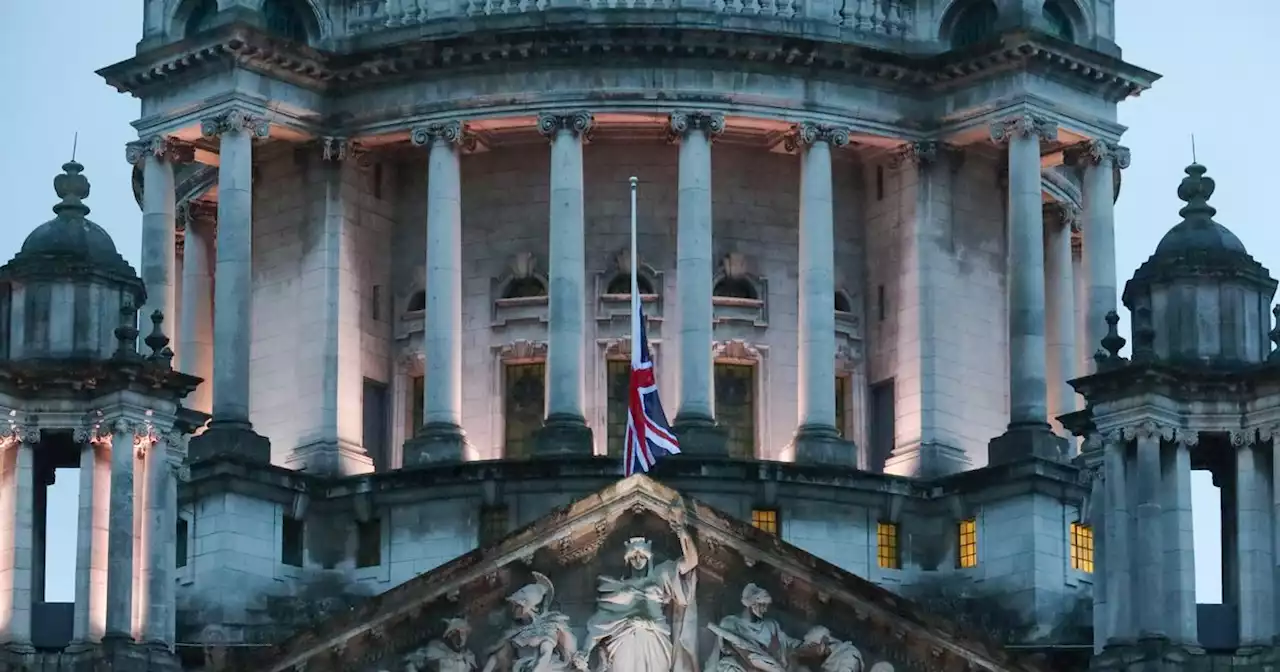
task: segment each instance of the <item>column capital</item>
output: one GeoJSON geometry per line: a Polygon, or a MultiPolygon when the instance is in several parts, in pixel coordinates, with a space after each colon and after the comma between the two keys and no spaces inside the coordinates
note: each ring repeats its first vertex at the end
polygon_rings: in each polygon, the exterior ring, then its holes
{"type": "Polygon", "coordinates": [[[193,225],[203,225],[216,226],[217,216],[217,208],[216,203],[200,200],[187,200],[178,205],[177,212],[177,218],[185,230],[193,225]]]}
{"type": "Polygon", "coordinates": [[[319,145],[322,161],[330,161],[341,162],[350,158],[358,160],[363,154],[363,148],[353,139],[343,136],[324,136],[319,141],[319,145]]]}
{"type": "Polygon", "coordinates": [[[160,135],[155,135],[150,137],[128,142],[126,146],[126,161],[132,165],[136,165],[149,158],[153,158],[170,163],[189,163],[194,161],[194,147],[191,143],[168,136],[160,135]]]}
{"type": "Polygon", "coordinates": [[[586,138],[594,128],[595,123],[593,115],[585,109],[561,114],[544,112],[539,114],[537,118],[537,128],[539,133],[553,140],[559,131],[564,130],[570,131],[574,136],[586,138]]]}
{"type": "Polygon", "coordinates": [[[952,162],[952,168],[956,169],[963,160],[964,153],[960,148],[941,141],[931,140],[922,140],[907,143],[894,149],[889,159],[889,167],[896,169],[907,163],[911,163],[918,167],[934,165],[939,159],[947,158],[952,162]]]}
{"type": "Polygon", "coordinates": [[[1152,420],[1144,420],[1119,428],[1125,441],[1136,440],[1150,440],[1158,438],[1163,441],[1170,442],[1174,441],[1177,435],[1177,429],[1152,420]]]}
{"type": "Polygon", "coordinates": [[[1063,160],[1066,165],[1071,166],[1099,165],[1103,160],[1109,160],[1116,166],[1122,169],[1129,167],[1131,157],[1129,148],[1103,140],[1094,139],[1077,143],[1068,147],[1063,150],[1063,160]]]}
{"type": "Polygon", "coordinates": [[[725,118],[723,114],[718,112],[698,111],[674,111],[669,114],[667,128],[669,141],[677,141],[685,136],[690,130],[701,130],[706,134],[709,140],[721,135],[725,129],[725,118]]]}
{"type": "Polygon", "coordinates": [[[1080,225],[1081,213],[1080,209],[1072,204],[1055,201],[1044,204],[1043,209],[1045,214],[1054,216],[1064,226],[1069,227],[1071,232],[1076,233],[1080,232],[1080,225]]]}
{"type": "Polygon", "coordinates": [[[269,136],[270,130],[270,124],[266,119],[240,109],[231,109],[201,120],[201,133],[205,138],[219,137],[225,133],[242,132],[247,133],[254,137],[264,138],[269,136]]]}
{"type": "Polygon", "coordinates": [[[990,123],[989,130],[992,141],[998,144],[1006,144],[1014,137],[1029,137],[1034,136],[1045,142],[1052,142],[1058,139],[1057,124],[1045,118],[1029,114],[1022,114],[1017,116],[995,121],[990,123]]]}
{"type": "Polygon", "coordinates": [[[433,142],[437,140],[444,143],[455,145],[463,149],[468,149],[475,145],[475,136],[468,132],[464,123],[459,120],[448,120],[415,127],[411,129],[410,138],[413,145],[421,147],[430,147],[433,142]]]}
{"type": "Polygon", "coordinates": [[[41,434],[38,425],[31,423],[22,423],[14,421],[10,421],[5,425],[0,427],[0,445],[7,447],[14,443],[20,443],[29,444],[39,442],[41,434]]]}
{"type": "Polygon", "coordinates": [[[803,146],[810,146],[819,142],[824,142],[836,147],[847,145],[850,141],[850,133],[846,128],[809,122],[802,122],[793,125],[785,140],[785,148],[789,151],[794,151],[803,146]]]}

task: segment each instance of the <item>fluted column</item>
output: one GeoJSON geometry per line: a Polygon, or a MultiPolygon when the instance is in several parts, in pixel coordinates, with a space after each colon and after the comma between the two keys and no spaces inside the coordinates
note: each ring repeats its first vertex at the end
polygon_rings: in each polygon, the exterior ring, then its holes
{"type": "Polygon", "coordinates": [[[178,319],[177,358],[179,371],[200,377],[206,381],[187,397],[186,404],[189,408],[208,413],[212,411],[213,345],[213,292],[214,242],[216,223],[216,210],[206,203],[185,203],[181,215],[185,221],[185,232],[183,249],[181,310],[178,319]]]}
{"type": "Polygon", "coordinates": [[[1136,636],[1132,614],[1131,568],[1130,543],[1134,523],[1128,503],[1130,476],[1128,443],[1119,429],[1104,434],[1104,463],[1105,539],[1103,571],[1107,573],[1105,584],[1108,613],[1107,623],[1108,644],[1134,643],[1136,636]]]}
{"type": "Polygon", "coordinates": [[[1136,441],[1135,457],[1137,506],[1134,521],[1137,534],[1134,538],[1134,567],[1137,572],[1134,601],[1137,606],[1136,623],[1140,638],[1166,637],[1164,622],[1163,559],[1165,550],[1163,542],[1161,456],[1163,442],[1173,440],[1173,430],[1149,421],[1125,429],[1124,439],[1136,441]]]}
{"type": "MultiPolygon", "coordinates": [[[[1130,149],[1106,141],[1092,140],[1074,146],[1063,152],[1066,164],[1082,168],[1082,187],[1083,196],[1081,265],[1085,275],[1084,282],[1086,311],[1084,347],[1089,355],[1098,349],[1107,329],[1105,318],[1107,313],[1116,309],[1117,285],[1115,262],[1114,208],[1115,197],[1114,182],[1115,167],[1127,168],[1130,162],[1130,149]]],[[[1090,358],[1087,363],[1092,372],[1093,362],[1090,358]]]]}
{"type": "Polygon", "coordinates": [[[460,121],[448,121],[415,128],[410,133],[413,145],[428,148],[426,283],[424,343],[425,360],[423,426],[405,446],[404,457],[406,467],[426,462],[462,460],[464,456],[465,436],[461,424],[462,336],[462,298],[460,155],[463,145],[470,142],[460,121]]]}
{"type": "Polygon", "coordinates": [[[592,431],[586,424],[583,406],[583,360],[588,350],[585,341],[585,237],[583,175],[583,142],[593,125],[592,115],[584,110],[565,114],[540,114],[537,121],[538,131],[550,139],[550,206],[547,389],[546,419],[535,440],[535,453],[542,455],[569,454],[591,455],[593,449],[592,431]]]}
{"type": "Polygon", "coordinates": [[[110,457],[111,433],[98,425],[76,431],[75,440],[81,451],[79,477],[80,481],[78,514],[75,586],[75,605],[72,644],[78,647],[87,646],[99,640],[104,634],[106,612],[107,558],[110,506],[110,457]]]}
{"type": "Polygon", "coordinates": [[[989,443],[988,460],[991,464],[1011,462],[1031,456],[1062,458],[1066,442],[1053,435],[1047,422],[1044,226],[1042,207],[1040,142],[1057,140],[1057,127],[1046,119],[1023,115],[992,123],[990,129],[992,141],[1007,147],[1008,163],[1008,329],[1010,422],[1008,432],[989,443]]]}
{"type": "MultiPolygon", "coordinates": [[[[145,320],[156,310],[161,310],[166,319],[175,320],[176,313],[175,189],[174,164],[190,162],[194,157],[194,148],[189,144],[164,136],[155,136],[128,143],[126,147],[126,157],[131,165],[141,165],[143,175],[141,255],[139,271],[147,293],[147,301],[138,312],[145,320]]],[[[148,329],[140,328],[139,344],[146,334],[148,329]]]]}
{"type": "Polygon", "coordinates": [[[250,353],[253,319],[252,282],[252,238],[253,234],[252,193],[253,169],[252,140],[269,136],[269,124],[263,119],[235,109],[202,121],[202,134],[208,138],[219,137],[219,157],[214,326],[214,353],[212,415],[208,430],[189,444],[193,460],[216,454],[236,454],[256,462],[270,463],[271,451],[268,440],[253,432],[250,420],[250,353]]]}
{"type": "Polygon", "coordinates": [[[790,148],[799,152],[801,161],[800,180],[798,287],[798,425],[794,442],[796,462],[856,465],[856,455],[851,443],[841,439],[835,425],[834,375],[835,369],[834,260],[832,148],[849,144],[849,134],[846,129],[807,123],[796,124],[787,142],[790,148]]]}
{"type": "Polygon", "coordinates": [[[711,143],[724,129],[724,116],[720,112],[672,112],[669,117],[669,137],[678,143],[677,275],[680,348],[679,404],[672,428],[680,438],[682,452],[686,454],[726,454],[726,435],[716,425],[712,395],[713,385],[713,233],[711,173],[712,169],[711,143]]]}
{"type": "Polygon", "coordinates": [[[3,486],[3,505],[0,510],[3,516],[0,526],[7,538],[0,540],[0,548],[10,551],[4,554],[10,564],[1,575],[4,579],[0,584],[0,643],[15,651],[31,651],[35,530],[33,514],[36,488],[34,450],[40,439],[40,430],[30,426],[11,424],[0,431],[0,482],[3,486]]]}
{"type": "MultiPolygon", "coordinates": [[[[1051,423],[1054,427],[1061,430],[1057,417],[1075,411],[1077,407],[1077,396],[1074,389],[1066,382],[1076,377],[1077,355],[1076,351],[1075,280],[1072,258],[1072,235],[1078,213],[1073,207],[1058,203],[1048,210],[1055,216],[1046,218],[1045,245],[1046,314],[1048,393],[1051,423]]],[[[1062,432],[1063,436],[1070,437],[1069,432],[1062,432]]]]}
{"type": "Polygon", "coordinates": [[[134,483],[135,442],[150,439],[150,427],[129,420],[119,419],[111,425],[111,458],[110,513],[108,543],[107,607],[105,638],[132,639],[132,615],[135,550],[134,537],[135,498],[134,483]]]}

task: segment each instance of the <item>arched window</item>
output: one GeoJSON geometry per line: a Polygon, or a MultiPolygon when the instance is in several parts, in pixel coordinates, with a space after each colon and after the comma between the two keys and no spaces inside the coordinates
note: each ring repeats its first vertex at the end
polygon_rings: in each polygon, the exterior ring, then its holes
{"type": "Polygon", "coordinates": [[[713,296],[718,297],[757,300],[759,298],[755,287],[749,280],[739,277],[724,277],[713,287],[713,296]]]}
{"type": "Polygon", "coordinates": [[[547,289],[544,283],[539,279],[535,277],[525,277],[514,279],[507,284],[503,294],[503,299],[515,299],[547,296],[547,289]]]}
{"type": "MultiPolygon", "coordinates": [[[[612,278],[606,287],[605,293],[610,295],[627,294],[629,295],[631,291],[629,274],[619,273],[612,278]]],[[[652,284],[648,278],[643,275],[637,274],[637,289],[639,294],[644,295],[650,295],[655,294],[652,284]]]]}
{"type": "Polygon", "coordinates": [[[411,295],[406,308],[407,312],[423,311],[425,308],[425,291],[420,290],[411,295]]]}
{"type": "Polygon", "coordinates": [[[962,9],[952,28],[950,41],[952,48],[957,49],[972,45],[982,41],[994,33],[997,20],[997,8],[991,0],[977,0],[962,9]]]}
{"type": "Polygon", "coordinates": [[[300,5],[299,0],[265,0],[262,11],[265,19],[267,32],[295,42],[306,43],[308,38],[307,25],[304,12],[310,11],[300,5]]]}
{"type": "Polygon", "coordinates": [[[1043,9],[1043,16],[1049,28],[1049,32],[1056,37],[1068,42],[1074,41],[1074,32],[1072,23],[1065,9],[1060,2],[1053,0],[1046,0],[1043,9]]]}
{"type": "Polygon", "coordinates": [[[843,292],[837,291],[834,295],[834,311],[843,312],[847,313],[852,312],[852,308],[849,299],[843,292]]]}
{"type": "Polygon", "coordinates": [[[217,11],[216,0],[197,0],[187,17],[184,29],[184,37],[190,37],[210,28],[217,11]]]}

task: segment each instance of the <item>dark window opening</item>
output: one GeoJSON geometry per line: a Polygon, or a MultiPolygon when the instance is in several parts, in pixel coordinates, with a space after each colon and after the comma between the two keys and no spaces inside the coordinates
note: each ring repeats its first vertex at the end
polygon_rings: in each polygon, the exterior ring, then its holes
{"type": "Polygon", "coordinates": [[[545,410],[545,362],[531,362],[505,365],[505,428],[504,435],[505,457],[510,460],[531,456],[536,433],[542,427],[545,410]]]}
{"type": "Polygon", "coordinates": [[[371,319],[378,322],[382,319],[382,313],[381,309],[382,303],[382,285],[373,285],[371,291],[371,319]]]}
{"type": "Polygon", "coordinates": [[[876,167],[875,180],[876,200],[880,201],[884,199],[884,173],[883,166],[877,165],[876,167]]]}
{"type": "Polygon", "coordinates": [[[834,295],[834,311],[843,312],[848,313],[853,311],[848,297],[842,292],[837,291],[834,295]]]}
{"type": "Polygon", "coordinates": [[[298,0],[265,0],[262,10],[265,18],[266,30],[270,33],[289,40],[302,43],[307,42],[307,31],[303,12],[307,11],[299,6],[298,0]]]}
{"type": "Polygon", "coordinates": [[[356,526],[357,536],[357,543],[356,564],[357,568],[375,567],[381,564],[381,523],[379,519],[372,519],[365,522],[357,522],[356,526]]]}
{"type": "Polygon", "coordinates": [[[716,363],[714,369],[715,414],[719,425],[726,430],[729,457],[748,459],[755,457],[755,422],[756,416],[755,397],[755,368],[752,364],[716,363]]]}
{"type": "Polygon", "coordinates": [[[849,407],[850,393],[850,377],[846,375],[835,376],[835,414],[836,430],[841,438],[848,438],[849,407]]]}
{"type": "Polygon", "coordinates": [[[187,566],[188,562],[188,548],[189,524],[187,520],[183,518],[178,518],[176,525],[175,538],[175,551],[176,567],[181,568],[187,566]]]}
{"type": "Polygon", "coordinates": [[[217,12],[217,5],[216,0],[199,0],[189,14],[184,27],[184,37],[190,37],[210,28],[217,12]]]}
{"type": "Polygon", "coordinates": [[[877,306],[878,320],[883,321],[886,319],[887,311],[887,304],[885,286],[883,285],[877,285],[877,306]]]}
{"type": "Polygon", "coordinates": [[[1050,34],[1068,42],[1074,41],[1074,30],[1070,19],[1060,2],[1052,0],[1046,0],[1043,9],[1043,17],[1048,25],[1050,34]]]}
{"type": "Polygon", "coordinates": [[[894,379],[890,378],[874,385],[870,389],[869,416],[868,458],[867,469],[874,473],[883,472],[885,463],[895,447],[896,420],[894,379]]]}
{"type": "Polygon", "coordinates": [[[410,419],[410,425],[406,430],[407,436],[414,436],[423,425],[424,421],[424,394],[425,396],[424,376],[414,376],[411,380],[412,386],[411,401],[412,407],[409,415],[410,419]]]}
{"type": "Polygon", "coordinates": [[[388,415],[388,399],[389,395],[387,386],[383,383],[369,379],[364,379],[363,386],[362,414],[363,446],[366,452],[374,462],[375,470],[385,470],[390,468],[389,462],[388,415]]]}
{"type": "Polygon", "coordinates": [[[512,280],[506,287],[502,298],[507,299],[511,299],[537,297],[547,296],[547,289],[544,283],[540,279],[533,277],[526,277],[512,280]]]}
{"type": "Polygon", "coordinates": [[[407,312],[417,312],[425,310],[425,291],[416,291],[409,299],[406,309],[407,312]]]}
{"type": "Polygon", "coordinates": [[[998,14],[995,4],[988,0],[978,0],[962,10],[952,29],[951,44],[953,49],[963,48],[983,41],[994,33],[998,14]]]}
{"type": "MultiPolygon", "coordinates": [[[[630,274],[619,273],[612,278],[607,285],[605,293],[611,295],[631,294],[630,274]]],[[[642,295],[651,295],[655,294],[652,283],[647,277],[637,274],[637,292],[642,295]]]]}
{"type": "Polygon", "coordinates": [[[304,525],[303,521],[288,515],[284,515],[282,523],[281,548],[281,562],[286,565],[297,567],[303,567],[304,531],[304,525]]]}
{"type": "Polygon", "coordinates": [[[630,374],[630,361],[621,359],[611,359],[606,362],[607,374],[607,451],[610,456],[621,456],[624,442],[628,413],[628,401],[630,374]]]}
{"type": "Polygon", "coordinates": [[[756,289],[752,283],[745,278],[737,277],[725,277],[715,284],[713,291],[713,296],[717,297],[756,300],[758,300],[758,295],[756,289]]]}

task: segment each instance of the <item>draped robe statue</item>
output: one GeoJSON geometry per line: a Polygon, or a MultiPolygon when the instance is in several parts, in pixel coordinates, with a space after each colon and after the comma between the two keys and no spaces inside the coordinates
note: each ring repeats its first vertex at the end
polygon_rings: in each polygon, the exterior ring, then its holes
{"type": "Polygon", "coordinates": [[[588,622],[586,650],[588,657],[595,651],[599,657],[598,671],[621,672],[698,672],[696,644],[697,630],[696,585],[697,549],[684,524],[683,508],[671,525],[680,542],[682,553],[680,558],[653,565],[651,542],[643,537],[631,538],[625,546],[624,559],[630,575],[623,578],[599,577],[597,610],[588,622]]]}
{"type": "Polygon", "coordinates": [[[717,641],[715,647],[707,661],[704,672],[785,672],[789,669],[793,652],[801,642],[787,635],[776,621],[765,617],[768,608],[771,604],[771,597],[767,591],[752,583],[744,588],[741,598],[744,609],[741,615],[726,616],[719,623],[706,626],[716,635],[717,641]]]}

